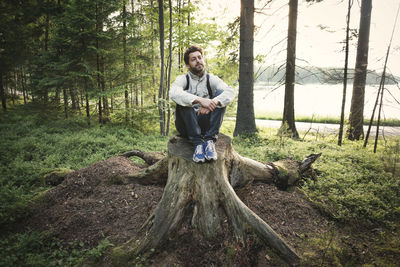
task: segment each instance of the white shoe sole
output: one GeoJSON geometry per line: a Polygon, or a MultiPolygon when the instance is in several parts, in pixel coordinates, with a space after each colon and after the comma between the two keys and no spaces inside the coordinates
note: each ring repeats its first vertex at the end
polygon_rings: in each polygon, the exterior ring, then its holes
{"type": "Polygon", "coordinates": [[[205,160],[206,159],[197,159],[197,161],[194,157],[193,160],[196,164],[197,163],[203,162],[204,164],[205,160]]]}

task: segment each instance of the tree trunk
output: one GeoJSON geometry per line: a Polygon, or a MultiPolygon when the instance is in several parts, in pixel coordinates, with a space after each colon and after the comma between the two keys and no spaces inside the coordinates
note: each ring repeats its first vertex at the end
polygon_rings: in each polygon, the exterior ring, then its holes
{"type": "Polygon", "coordinates": [[[160,48],[161,66],[160,81],[158,99],[159,121],[160,119],[160,135],[164,135],[165,133],[165,120],[163,107],[164,105],[163,93],[164,89],[164,15],[163,0],[158,0],[159,10],[159,26],[160,48]]]}
{"type": "Polygon", "coordinates": [[[365,91],[365,85],[366,81],[368,60],[369,40],[371,18],[372,0],[363,0],[361,6],[361,11],[358,42],[354,81],[353,84],[353,90],[351,103],[349,120],[350,126],[348,132],[348,140],[358,140],[364,137],[363,126],[363,118],[365,91]]]}
{"type": "Polygon", "coordinates": [[[171,110],[169,102],[169,94],[171,78],[172,58],[172,34],[173,22],[172,17],[173,11],[172,2],[173,1],[169,0],[169,58],[168,67],[167,84],[166,89],[167,87],[166,94],[167,111],[166,126],[165,135],[168,136],[169,134],[170,119],[171,115],[171,110]]]}
{"type": "MultiPolygon", "coordinates": [[[[191,223],[205,238],[212,239],[222,226],[221,212],[225,213],[233,229],[234,236],[245,245],[248,233],[254,233],[268,245],[274,249],[288,262],[292,264],[298,261],[299,257],[289,245],[265,222],[247,207],[237,196],[233,187],[240,186],[256,181],[279,184],[282,188],[294,184],[301,179],[303,174],[310,170],[310,166],[320,155],[311,155],[300,163],[290,159],[265,164],[243,157],[236,153],[232,147],[230,138],[220,133],[216,148],[218,155],[218,160],[203,164],[193,163],[192,158],[193,148],[186,138],[173,137],[168,144],[168,155],[142,172],[133,174],[126,177],[129,181],[144,184],[162,184],[166,182],[163,195],[156,209],[142,227],[139,235],[120,247],[115,248],[112,252],[113,263],[117,266],[125,266],[139,254],[149,254],[160,245],[181,226],[185,218],[191,218],[191,223]]],[[[150,155],[135,151],[124,153],[125,156],[137,155],[148,160],[150,155]]],[[[155,154],[156,158],[160,159],[160,154],[155,154]]]]}
{"type": "Polygon", "coordinates": [[[103,54],[100,58],[101,77],[100,82],[101,80],[101,90],[103,94],[102,100],[103,102],[103,112],[105,119],[104,121],[108,121],[109,119],[109,110],[108,99],[106,93],[107,88],[106,90],[105,72],[105,68],[104,57],[103,54]]]}
{"type": "Polygon", "coordinates": [[[64,107],[64,112],[65,118],[68,118],[68,97],[67,90],[64,86],[63,91],[64,107]]]}
{"type": "MultiPolygon", "coordinates": [[[[100,61],[99,42],[99,37],[96,37],[96,45],[95,43],[96,49],[96,60],[97,80],[97,89],[98,91],[101,90],[101,86],[100,67],[100,61]]],[[[95,11],[96,27],[96,33],[100,34],[100,33],[102,26],[102,22],[100,22],[99,9],[97,2],[96,5],[95,11]],[[101,28],[100,26],[101,23],[101,28]]],[[[102,124],[103,124],[104,120],[103,119],[103,115],[101,102],[101,98],[100,96],[98,100],[99,116],[99,123],[102,124]]]]}
{"type": "Polygon", "coordinates": [[[88,81],[86,77],[84,79],[84,83],[85,99],[86,112],[87,122],[90,127],[90,107],[89,102],[88,85],[88,81]]]}
{"type": "Polygon", "coordinates": [[[346,30],[345,51],[345,64],[344,68],[343,87],[342,101],[341,112],[341,117],[339,131],[338,141],[338,145],[341,146],[342,142],[344,123],[345,104],[346,102],[347,80],[348,81],[347,77],[348,73],[348,66],[349,46],[349,41],[350,23],[351,9],[353,1],[354,0],[348,0],[348,11],[346,21],[346,30]]]}
{"type": "Polygon", "coordinates": [[[288,134],[292,137],[296,139],[299,137],[295,124],[294,101],[295,74],[296,47],[297,24],[298,4],[298,0],[290,0],[289,3],[288,33],[287,44],[287,56],[286,67],[285,88],[284,107],[282,124],[281,131],[288,134]]]}
{"type": "Polygon", "coordinates": [[[61,89],[59,85],[56,86],[55,102],[59,105],[61,101],[60,102],[60,97],[61,89]]]}
{"type": "Polygon", "coordinates": [[[130,117],[129,106],[129,95],[127,87],[127,37],[126,39],[127,35],[126,23],[127,19],[126,8],[126,4],[124,0],[123,7],[123,11],[122,15],[123,17],[123,77],[125,104],[125,118],[127,125],[129,122],[130,117]]]}
{"type": "Polygon", "coordinates": [[[70,89],[71,106],[72,111],[73,110],[77,110],[78,109],[77,106],[78,105],[77,102],[75,89],[70,89]]]}
{"type": "Polygon", "coordinates": [[[0,95],[2,103],[3,110],[6,111],[7,109],[6,101],[6,97],[3,83],[3,73],[4,72],[0,71],[0,95]]]}
{"type": "Polygon", "coordinates": [[[239,76],[239,91],[237,112],[236,123],[234,133],[235,136],[248,133],[249,134],[257,132],[255,121],[253,98],[254,73],[253,60],[254,27],[254,0],[241,0],[240,32],[240,53],[239,76]]]}
{"type": "Polygon", "coordinates": [[[99,97],[98,101],[99,117],[99,123],[102,125],[104,121],[103,119],[103,115],[102,104],[101,97],[99,97]]]}
{"type": "Polygon", "coordinates": [[[20,67],[19,69],[20,85],[22,90],[24,103],[25,105],[27,102],[26,97],[25,74],[23,68],[24,67],[20,67]]]}
{"type": "MultiPolygon", "coordinates": [[[[177,16],[178,18],[177,17],[178,24],[177,22],[178,28],[178,36],[181,36],[182,30],[182,22],[181,15],[182,17],[181,4],[181,0],[177,0],[176,6],[177,4],[177,9],[176,13],[178,14],[177,16]]],[[[183,54],[182,41],[180,40],[179,39],[177,44],[178,48],[178,69],[179,73],[182,69],[183,71],[183,62],[182,58],[183,54]]]]}

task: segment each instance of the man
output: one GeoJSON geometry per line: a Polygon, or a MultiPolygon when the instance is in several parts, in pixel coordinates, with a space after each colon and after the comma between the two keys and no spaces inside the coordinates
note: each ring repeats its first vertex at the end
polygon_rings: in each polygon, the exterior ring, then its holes
{"type": "Polygon", "coordinates": [[[206,66],[203,55],[203,49],[198,46],[191,46],[184,52],[184,60],[188,70],[188,74],[178,76],[170,89],[169,96],[177,105],[175,116],[175,126],[180,135],[190,140],[195,146],[193,157],[193,161],[198,162],[205,162],[205,160],[217,160],[217,153],[215,149],[215,144],[227,105],[233,101],[235,94],[233,89],[216,76],[207,73],[204,66],[206,66]]]}

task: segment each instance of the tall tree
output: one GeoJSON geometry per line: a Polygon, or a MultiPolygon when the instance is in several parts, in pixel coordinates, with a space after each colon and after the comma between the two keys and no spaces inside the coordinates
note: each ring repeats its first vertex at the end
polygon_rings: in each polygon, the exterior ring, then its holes
{"type": "Polygon", "coordinates": [[[349,47],[349,43],[350,23],[351,9],[353,2],[353,0],[348,0],[348,10],[346,20],[346,29],[345,50],[345,64],[344,68],[343,85],[342,103],[341,112],[341,117],[339,130],[338,141],[338,145],[341,146],[342,142],[344,123],[345,104],[346,100],[347,83],[348,79],[347,80],[348,70],[348,65],[349,47]]]}
{"type": "Polygon", "coordinates": [[[360,21],[358,42],[357,49],[357,54],[355,68],[355,74],[354,78],[349,120],[350,126],[348,130],[348,140],[358,140],[364,136],[363,127],[364,101],[365,95],[365,88],[367,72],[370,28],[371,20],[372,0],[362,0],[360,21]]]}
{"type": "Polygon", "coordinates": [[[296,47],[297,26],[298,4],[298,0],[289,0],[289,9],[288,26],[287,49],[286,73],[285,80],[285,88],[284,107],[282,124],[281,129],[284,132],[290,135],[294,138],[298,138],[299,136],[295,125],[294,104],[295,71],[296,47]]]}
{"type": "Polygon", "coordinates": [[[160,77],[160,83],[159,87],[158,104],[159,117],[160,125],[160,134],[163,135],[165,134],[165,115],[163,94],[164,90],[164,13],[163,0],[158,0],[159,10],[159,24],[160,56],[160,66],[161,64],[160,72],[161,70],[160,77]]]}
{"type": "Polygon", "coordinates": [[[127,19],[126,4],[125,0],[123,2],[123,9],[122,13],[123,19],[122,39],[123,45],[123,85],[124,89],[125,107],[125,118],[127,124],[129,121],[129,98],[127,78],[127,49],[127,19]]]}
{"type": "Polygon", "coordinates": [[[3,83],[3,74],[1,68],[0,71],[0,95],[2,103],[2,107],[5,112],[7,110],[6,99],[3,83]]]}
{"type": "Polygon", "coordinates": [[[166,126],[165,135],[168,136],[169,132],[170,121],[171,111],[169,101],[169,94],[171,77],[172,63],[172,39],[173,21],[172,17],[173,13],[172,2],[171,0],[168,1],[169,5],[169,60],[168,64],[167,85],[166,97],[167,107],[167,113],[166,126]]]}
{"type": "Polygon", "coordinates": [[[254,101],[253,93],[254,79],[254,68],[253,63],[254,57],[253,53],[254,35],[254,0],[241,0],[240,29],[240,48],[239,63],[239,89],[238,104],[234,136],[245,134],[251,134],[257,132],[255,121],[253,100],[254,101]]]}

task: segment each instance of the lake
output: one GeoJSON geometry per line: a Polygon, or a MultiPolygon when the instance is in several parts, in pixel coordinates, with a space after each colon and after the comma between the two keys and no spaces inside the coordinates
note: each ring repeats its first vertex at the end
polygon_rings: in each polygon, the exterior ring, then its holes
{"type": "MultiPolygon", "coordinates": [[[[326,116],[333,117],[340,117],[342,97],[343,84],[311,84],[299,85],[295,84],[295,116],[313,116],[322,117],[326,116]]],[[[270,113],[275,114],[283,112],[284,94],[284,85],[277,88],[266,83],[256,82],[254,88],[254,106],[256,114],[266,114],[270,113]]],[[[395,85],[387,85],[384,94],[384,98],[383,113],[385,118],[400,119],[400,105],[394,100],[393,96],[400,102],[400,89],[395,85]],[[389,95],[389,91],[394,96],[389,95]]],[[[366,85],[364,116],[368,120],[371,116],[379,85],[366,85]]],[[[352,84],[348,84],[347,88],[345,114],[346,118],[348,118],[351,103],[352,89],[352,84]]],[[[375,121],[377,118],[378,108],[375,114],[375,121]]]]}

